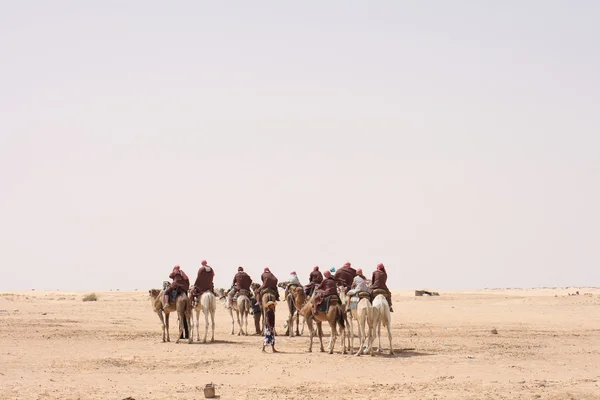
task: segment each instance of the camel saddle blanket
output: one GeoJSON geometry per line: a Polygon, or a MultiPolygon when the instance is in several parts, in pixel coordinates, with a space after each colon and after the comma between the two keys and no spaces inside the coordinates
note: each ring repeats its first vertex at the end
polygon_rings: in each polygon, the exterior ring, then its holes
{"type": "Polygon", "coordinates": [[[240,289],[240,290],[236,292],[233,298],[234,302],[235,300],[236,302],[239,295],[244,295],[249,298],[253,297],[252,296],[251,292],[248,290],[244,289],[240,289]]]}
{"type": "Polygon", "coordinates": [[[384,289],[375,289],[372,294],[373,299],[374,298],[379,295],[387,296],[388,294],[388,292],[384,289]]]}
{"type": "Polygon", "coordinates": [[[272,294],[277,297],[278,295],[278,294],[277,290],[270,288],[266,288],[261,291],[261,296],[263,296],[268,293],[272,294]]]}
{"type": "Polygon", "coordinates": [[[361,299],[367,298],[371,303],[371,296],[370,292],[362,291],[352,296],[350,302],[350,309],[352,310],[356,310],[358,304],[361,299]]]}
{"type": "Polygon", "coordinates": [[[340,299],[339,299],[338,295],[333,295],[326,297],[317,307],[317,313],[323,312],[327,313],[329,311],[330,307],[330,306],[334,306],[341,303],[340,299]]]}

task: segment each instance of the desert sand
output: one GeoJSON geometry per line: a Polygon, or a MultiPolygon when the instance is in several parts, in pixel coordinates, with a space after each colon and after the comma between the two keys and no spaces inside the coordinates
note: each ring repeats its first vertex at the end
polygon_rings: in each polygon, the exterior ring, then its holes
{"type": "MultiPolygon", "coordinates": [[[[308,328],[300,338],[276,337],[280,354],[261,353],[262,336],[230,336],[231,322],[229,314],[220,303],[217,307],[215,343],[176,344],[177,316],[171,315],[171,343],[163,343],[159,319],[152,310],[147,290],[98,292],[98,302],[82,302],[83,292],[41,291],[0,293],[0,399],[202,399],[204,385],[213,382],[221,399],[364,399],[600,399],[600,288],[553,288],[547,289],[492,289],[476,291],[440,291],[441,297],[415,297],[412,291],[394,292],[393,335],[396,355],[354,356],[340,354],[339,344],[334,355],[316,352],[307,354],[308,328]],[[579,290],[580,296],[567,295],[579,290]]],[[[277,308],[277,330],[282,333],[287,312],[282,302],[277,308]]],[[[382,340],[384,351],[388,349],[388,340],[382,340]]]]}

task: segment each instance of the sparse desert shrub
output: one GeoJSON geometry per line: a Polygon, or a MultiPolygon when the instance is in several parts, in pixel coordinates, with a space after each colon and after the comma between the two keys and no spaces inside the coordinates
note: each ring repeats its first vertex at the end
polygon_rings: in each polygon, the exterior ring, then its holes
{"type": "Polygon", "coordinates": [[[94,293],[90,293],[92,294],[88,294],[83,297],[83,301],[97,301],[97,295],[94,293]]]}

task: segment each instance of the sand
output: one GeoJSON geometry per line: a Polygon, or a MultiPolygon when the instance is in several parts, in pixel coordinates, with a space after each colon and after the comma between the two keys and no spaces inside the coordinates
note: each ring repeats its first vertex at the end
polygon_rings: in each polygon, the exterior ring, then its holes
{"type": "MultiPolygon", "coordinates": [[[[176,344],[177,317],[171,316],[172,343],[163,343],[159,319],[152,311],[147,290],[98,292],[98,302],[82,302],[83,293],[54,291],[0,293],[0,399],[202,399],[204,385],[213,381],[220,399],[346,399],[600,399],[600,288],[559,289],[512,289],[451,292],[438,289],[441,297],[415,297],[413,291],[396,292],[394,296],[393,331],[395,356],[386,355],[355,357],[341,354],[339,345],[333,355],[317,352],[307,353],[308,331],[296,338],[276,337],[280,354],[261,354],[262,336],[230,336],[231,319],[221,304],[217,307],[215,344],[176,344]],[[580,296],[567,296],[578,289],[580,296]]],[[[281,302],[277,312],[277,329],[282,332],[286,312],[281,302]]],[[[386,351],[389,343],[384,337],[383,346],[386,351]]]]}

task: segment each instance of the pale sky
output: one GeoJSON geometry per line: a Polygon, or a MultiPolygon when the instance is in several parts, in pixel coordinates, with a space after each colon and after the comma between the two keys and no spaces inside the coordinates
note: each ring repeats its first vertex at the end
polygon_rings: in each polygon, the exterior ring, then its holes
{"type": "Polygon", "coordinates": [[[282,280],[295,269],[304,284],[313,265],[340,267],[347,259],[370,275],[379,261],[386,265],[391,289],[568,286],[600,285],[600,1],[194,1],[56,1],[4,1],[0,14],[0,290],[42,289],[85,290],[158,288],[176,263],[193,279],[203,258],[216,269],[216,286],[228,286],[239,264],[256,280],[266,265],[282,280]]]}

